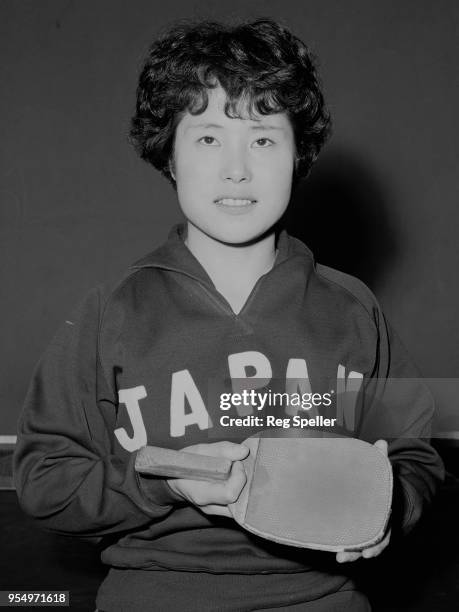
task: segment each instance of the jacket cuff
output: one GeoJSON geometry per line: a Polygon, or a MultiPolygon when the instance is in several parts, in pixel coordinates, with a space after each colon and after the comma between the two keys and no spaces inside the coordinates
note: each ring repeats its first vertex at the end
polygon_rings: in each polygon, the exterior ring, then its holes
{"type": "Polygon", "coordinates": [[[166,479],[159,477],[137,474],[137,478],[140,490],[146,499],[152,503],[159,506],[173,506],[183,504],[184,502],[183,498],[177,495],[169,486],[166,479]]]}
{"type": "Polygon", "coordinates": [[[423,501],[414,488],[407,482],[402,480],[394,469],[394,484],[392,508],[392,520],[393,536],[397,539],[407,535],[414,527],[419,520],[422,513],[423,501]]]}
{"type": "Polygon", "coordinates": [[[136,453],[133,453],[133,457],[131,461],[134,470],[137,483],[142,496],[151,504],[156,506],[169,507],[179,505],[184,503],[184,499],[175,493],[168,484],[166,478],[146,474],[142,474],[136,471],[134,467],[135,463],[135,457],[136,453]]]}

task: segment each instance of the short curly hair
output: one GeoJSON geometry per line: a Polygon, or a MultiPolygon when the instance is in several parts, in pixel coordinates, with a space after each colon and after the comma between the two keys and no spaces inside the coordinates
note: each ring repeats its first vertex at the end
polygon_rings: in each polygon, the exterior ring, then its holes
{"type": "Polygon", "coordinates": [[[221,85],[226,94],[225,114],[229,117],[240,117],[241,100],[250,118],[286,111],[294,130],[296,149],[296,161],[293,182],[306,176],[330,133],[331,121],[318,80],[312,54],[305,44],[282,25],[268,18],[260,18],[253,21],[230,25],[212,21],[195,22],[187,20],[177,22],[150,46],[139,80],[135,115],[131,119],[130,140],[141,158],[153,165],[176,187],[170,168],[173,152],[175,130],[181,118],[186,111],[196,115],[205,111],[208,103],[207,90],[221,85]]]}

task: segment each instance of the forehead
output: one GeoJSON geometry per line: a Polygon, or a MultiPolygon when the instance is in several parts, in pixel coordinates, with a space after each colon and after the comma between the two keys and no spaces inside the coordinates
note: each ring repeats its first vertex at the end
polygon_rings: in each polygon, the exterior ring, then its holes
{"type": "Polygon", "coordinates": [[[224,126],[233,127],[240,125],[247,128],[256,129],[284,129],[290,125],[288,117],[285,112],[266,115],[257,114],[256,112],[249,113],[249,99],[240,98],[236,105],[236,111],[237,117],[228,117],[225,113],[225,105],[227,101],[227,97],[225,91],[220,85],[215,88],[207,90],[208,100],[208,105],[204,112],[194,115],[187,110],[183,115],[179,124],[183,130],[187,130],[196,127],[224,126]]]}

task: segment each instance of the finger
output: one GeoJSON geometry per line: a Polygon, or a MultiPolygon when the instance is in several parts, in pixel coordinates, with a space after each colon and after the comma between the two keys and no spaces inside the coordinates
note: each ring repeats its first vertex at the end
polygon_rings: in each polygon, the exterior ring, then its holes
{"type": "Polygon", "coordinates": [[[241,462],[233,462],[231,472],[229,478],[225,481],[201,482],[203,481],[183,481],[188,491],[190,491],[192,502],[202,507],[210,504],[225,505],[236,502],[246,482],[246,476],[245,471],[241,462]]]}
{"type": "Polygon", "coordinates": [[[359,552],[338,552],[336,556],[336,561],[339,563],[352,562],[357,560],[361,557],[361,553],[359,552]]]}
{"type": "Polygon", "coordinates": [[[379,555],[382,550],[382,548],[379,545],[365,549],[362,553],[363,558],[367,559],[372,558],[373,558],[379,555]]]}
{"type": "Polygon", "coordinates": [[[198,444],[183,448],[183,451],[206,455],[207,456],[214,456],[223,457],[235,461],[244,459],[249,453],[249,449],[245,445],[224,441],[206,444],[198,444]]]}
{"type": "Polygon", "coordinates": [[[217,456],[222,456],[229,459],[233,461],[239,461],[247,457],[249,453],[249,448],[243,444],[239,444],[227,441],[223,441],[208,445],[208,454],[214,454],[217,456]]]}
{"type": "Polygon", "coordinates": [[[386,441],[382,439],[375,441],[374,446],[376,447],[380,450],[387,456],[388,454],[388,445],[386,441]]]}
{"type": "Polygon", "coordinates": [[[239,461],[235,461],[232,466],[231,473],[229,478],[224,484],[226,498],[225,499],[226,503],[235,503],[239,497],[246,483],[247,479],[246,473],[244,469],[243,464],[239,461]]]}
{"type": "Polygon", "coordinates": [[[377,556],[384,550],[387,545],[387,543],[381,542],[381,543],[363,550],[361,555],[365,558],[372,558],[377,556]]]}
{"type": "Polygon", "coordinates": [[[204,506],[200,506],[200,510],[206,514],[224,516],[229,518],[233,518],[232,514],[226,505],[209,504],[204,506]]]}
{"type": "Polygon", "coordinates": [[[367,548],[362,551],[362,556],[365,558],[372,558],[377,556],[386,548],[389,543],[391,535],[391,530],[389,530],[383,540],[374,546],[367,548]]]}

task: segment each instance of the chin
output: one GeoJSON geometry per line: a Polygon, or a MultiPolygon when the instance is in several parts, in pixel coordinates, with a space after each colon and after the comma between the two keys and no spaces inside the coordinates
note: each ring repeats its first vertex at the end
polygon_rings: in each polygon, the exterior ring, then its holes
{"type": "Polygon", "coordinates": [[[211,231],[207,234],[220,242],[235,245],[241,245],[255,241],[265,235],[268,230],[269,230],[270,226],[259,228],[250,228],[246,226],[245,227],[239,226],[241,227],[228,227],[220,229],[220,231],[211,231]]]}

